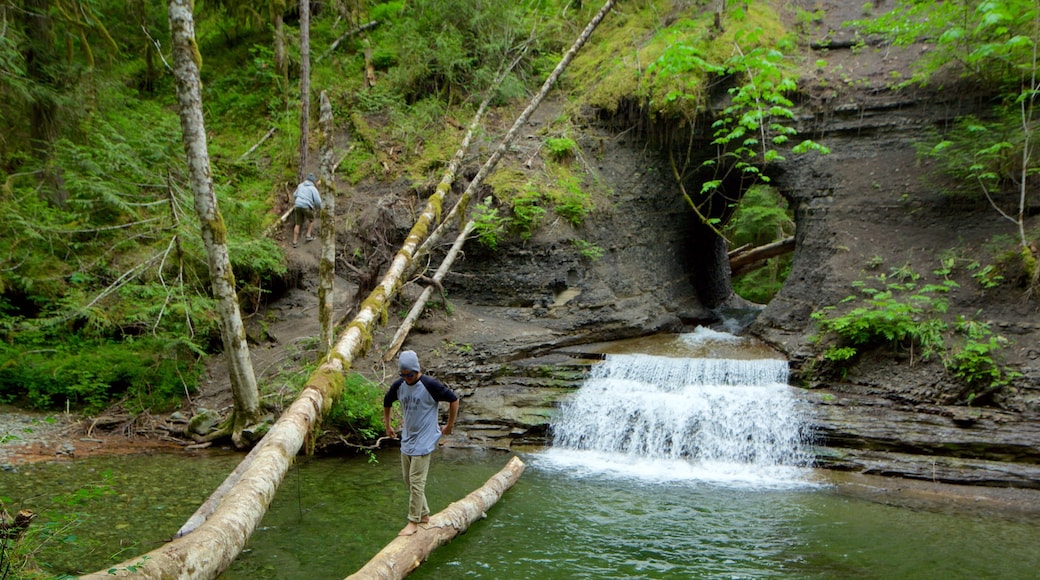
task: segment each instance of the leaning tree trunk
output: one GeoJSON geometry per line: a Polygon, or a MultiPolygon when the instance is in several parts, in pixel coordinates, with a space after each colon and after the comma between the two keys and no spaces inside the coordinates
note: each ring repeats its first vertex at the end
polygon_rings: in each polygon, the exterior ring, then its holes
{"type": "MultiPolygon", "coordinates": [[[[206,515],[198,514],[203,521],[169,543],[145,554],[82,577],[93,580],[131,576],[142,579],[215,578],[237,557],[264,514],[294,458],[317,422],[341,394],[345,383],[345,373],[355,358],[368,348],[373,329],[380,323],[401,284],[402,276],[440,211],[444,197],[450,189],[451,180],[442,180],[419,216],[380,283],[362,304],[358,313],[316,371],[311,375],[295,401],[281,416],[250,454],[248,467],[234,471],[215,493],[210,504],[214,509],[206,515]]],[[[585,40],[617,0],[609,0],[582,35],[585,40]]],[[[170,0],[171,26],[175,8],[186,13],[189,23],[191,14],[186,5],[191,0],[170,0]]]]}
{"type": "Polygon", "coordinates": [[[169,14],[172,37],[176,88],[183,137],[195,207],[208,260],[212,289],[221,321],[221,332],[234,400],[234,411],[229,424],[235,446],[243,446],[242,433],[244,426],[256,423],[260,416],[259,396],[235,288],[235,280],[228,254],[225,225],[219,211],[211,177],[202,107],[199,75],[198,50],[195,42],[193,21],[189,0],[170,0],[169,14]]]}

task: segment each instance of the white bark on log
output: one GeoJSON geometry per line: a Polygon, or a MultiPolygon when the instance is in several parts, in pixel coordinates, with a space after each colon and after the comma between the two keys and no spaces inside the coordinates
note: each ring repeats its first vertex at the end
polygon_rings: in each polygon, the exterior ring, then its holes
{"type": "Polygon", "coordinates": [[[345,33],[338,38],[315,60],[319,62],[335,51],[339,44],[345,39],[359,33],[370,29],[380,24],[379,21],[371,21],[345,33]]]}
{"type": "MultiPolygon", "coordinates": [[[[81,577],[88,580],[98,580],[123,577],[163,580],[175,579],[211,579],[217,577],[239,554],[273,499],[279,485],[315,421],[319,416],[324,400],[321,391],[307,387],[256,447],[252,462],[221,499],[209,518],[192,532],[145,554],[81,577]]],[[[317,373],[342,372],[322,367],[317,373]]]]}
{"type": "Polygon", "coordinates": [[[258,390],[237,297],[234,276],[229,257],[225,228],[213,187],[202,108],[199,65],[194,59],[198,57],[191,3],[180,0],[170,0],[169,15],[174,56],[174,71],[179,113],[192,190],[203,243],[206,250],[213,294],[217,304],[224,350],[227,360],[234,401],[234,415],[232,419],[233,439],[237,447],[242,445],[242,428],[258,420],[260,413],[258,390]]]}
{"type": "Polygon", "coordinates": [[[401,579],[422,564],[435,549],[447,543],[459,534],[464,532],[476,521],[486,517],[486,513],[519,478],[525,469],[524,463],[514,456],[503,469],[487,481],[484,485],[430,518],[430,523],[411,536],[398,537],[385,547],[357,572],[347,577],[348,580],[382,580],[401,579]]]}
{"type": "Polygon", "coordinates": [[[250,155],[268,139],[277,131],[277,127],[272,127],[262,138],[247,151],[238,158],[238,162],[242,162],[250,155]]]}

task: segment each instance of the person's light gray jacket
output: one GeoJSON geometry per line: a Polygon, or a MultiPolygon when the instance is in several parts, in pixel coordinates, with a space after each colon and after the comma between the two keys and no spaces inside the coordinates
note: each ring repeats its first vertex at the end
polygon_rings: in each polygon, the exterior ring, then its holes
{"type": "Polygon", "coordinates": [[[312,181],[308,179],[299,184],[294,194],[294,205],[297,207],[315,209],[319,210],[323,207],[320,195],[316,187],[312,181]]]}

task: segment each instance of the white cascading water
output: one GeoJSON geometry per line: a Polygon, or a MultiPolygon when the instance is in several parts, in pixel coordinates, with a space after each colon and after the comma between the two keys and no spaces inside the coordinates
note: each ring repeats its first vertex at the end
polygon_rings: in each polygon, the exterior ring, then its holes
{"type": "Polygon", "coordinates": [[[803,479],[805,468],[811,464],[809,429],[789,386],[787,361],[772,359],[682,358],[636,354],[611,355],[593,368],[581,390],[563,403],[553,425],[554,444],[546,459],[552,464],[596,472],[606,471],[656,479],[703,479],[773,483],[803,479]]]}

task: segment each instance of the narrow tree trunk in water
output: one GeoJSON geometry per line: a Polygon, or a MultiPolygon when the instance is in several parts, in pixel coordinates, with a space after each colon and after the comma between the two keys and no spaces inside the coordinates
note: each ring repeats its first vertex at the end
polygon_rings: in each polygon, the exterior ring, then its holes
{"type": "Polygon", "coordinates": [[[174,59],[174,71],[184,145],[188,163],[190,181],[203,242],[207,253],[212,289],[221,321],[221,333],[225,355],[227,359],[234,401],[234,413],[231,421],[233,442],[238,446],[243,446],[242,430],[245,426],[256,423],[260,415],[259,396],[236,293],[234,276],[229,259],[225,227],[213,188],[202,109],[199,75],[198,51],[195,41],[193,20],[189,0],[171,0],[169,7],[174,59]]]}
{"type": "Polygon", "coordinates": [[[486,511],[497,502],[506,491],[515,484],[525,469],[524,463],[514,456],[503,469],[490,479],[480,488],[431,517],[429,523],[412,536],[397,537],[356,573],[349,576],[347,580],[368,580],[377,578],[383,580],[403,578],[425,561],[433,551],[467,530],[472,523],[487,516],[486,511]]]}

